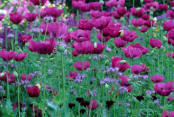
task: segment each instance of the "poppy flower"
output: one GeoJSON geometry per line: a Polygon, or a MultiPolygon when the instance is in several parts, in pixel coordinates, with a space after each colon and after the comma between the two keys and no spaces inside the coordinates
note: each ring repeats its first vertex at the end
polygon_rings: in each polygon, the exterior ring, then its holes
{"type": "Polygon", "coordinates": [[[91,9],[96,10],[100,10],[102,5],[102,3],[98,2],[90,2],[89,4],[91,7],[91,9]]]}
{"type": "Polygon", "coordinates": [[[77,97],[76,100],[77,101],[80,103],[81,102],[85,100],[81,97],[77,97]]]}
{"type": "Polygon", "coordinates": [[[163,29],[166,31],[170,31],[170,30],[174,29],[174,21],[172,20],[167,20],[169,21],[164,21],[163,25],[163,29]]]}
{"type": "Polygon", "coordinates": [[[50,35],[55,38],[61,38],[62,37],[67,33],[68,27],[67,25],[61,22],[52,22],[54,23],[42,24],[41,23],[40,28],[44,31],[41,33],[45,34],[45,33],[50,35]]]}
{"type": "Polygon", "coordinates": [[[71,37],[69,32],[65,34],[62,38],[66,43],[70,43],[71,41],[71,37]]]}
{"type": "Polygon", "coordinates": [[[75,80],[79,73],[77,72],[73,72],[71,71],[67,73],[66,77],[69,78],[74,79],[75,80]]]}
{"type": "Polygon", "coordinates": [[[112,67],[117,68],[115,67],[119,68],[119,72],[123,72],[130,68],[130,64],[128,62],[122,63],[119,62],[124,58],[122,57],[112,57],[111,59],[112,63],[112,67]]]}
{"type": "Polygon", "coordinates": [[[28,22],[32,22],[35,21],[36,17],[37,17],[37,13],[26,13],[24,16],[24,17],[28,22]]]}
{"type": "Polygon", "coordinates": [[[41,18],[43,18],[47,16],[50,16],[56,18],[60,16],[63,12],[63,10],[61,9],[56,9],[56,7],[46,7],[43,9],[41,9],[40,16],[41,14],[41,18]]]}
{"type": "Polygon", "coordinates": [[[148,14],[144,14],[140,17],[145,20],[149,20],[150,19],[150,15],[148,14]]]}
{"type": "Polygon", "coordinates": [[[93,19],[93,23],[94,27],[101,30],[108,26],[109,22],[111,21],[112,17],[108,17],[102,16],[102,17],[95,19],[93,19]]]}
{"type": "Polygon", "coordinates": [[[90,102],[90,106],[89,104],[88,109],[96,110],[95,109],[97,108],[98,104],[96,100],[91,100],[90,102]]]}
{"type": "Polygon", "coordinates": [[[71,110],[73,107],[75,107],[75,104],[73,103],[69,103],[68,105],[71,110]]]}
{"type": "Polygon", "coordinates": [[[78,70],[82,71],[87,69],[88,67],[89,69],[90,63],[91,62],[87,61],[83,62],[85,63],[78,61],[74,63],[73,67],[77,69],[78,70]]]}
{"type": "Polygon", "coordinates": [[[10,21],[14,24],[19,24],[23,19],[23,18],[19,13],[15,12],[11,13],[10,14],[10,21]]]}
{"type": "Polygon", "coordinates": [[[97,45],[96,43],[96,48],[95,46],[92,52],[94,54],[101,54],[105,48],[106,46],[107,45],[103,45],[98,43],[97,45]]]}
{"type": "Polygon", "coordinates": [[[116,19],[120,19],[122,16],[117,12],[119,11],[113,11],[112,13],[114,18],[116,19]]]}
{"type": "Polygon", "coordinates": [[[54,52],[56,45],[56,40],[55,42],[54,38],[50,38],[52,39],[46,39],[45,42],[41,41],[38,42],[31,40],[29,42],[28,41],[29,45],[28,49],[32,52],[37,52],[39,54],[50,54],[54,52]]]}
{"type": "Polygon", "coordinates": [[[123,17],[127,12],[126,8],[124,7],[119,7],[121,8],[117,8],[117,13],[121,16],[123,17]]]}
{"type": "Polygon", "coordinates": [[[1,58],[5,61],[9,61],[12,60],[17,53],[16,51],[7,51],[4,49],[3,48],[0,52],[0,54],[1,58]]]}
{"type": "Polygon", "coordinates": [[[127,43],[127,41],[125,41],[120,38],[115,38],[114,42],[116,47],[119,48],[124,47],[127,43]]]}
{"type": "Polygon", "coordinates": [[[93,50],[94,46],[90,41],[85,41],[81,43],[74,42],[73,45],[74,49],[75,47],[76,53],[81,54],[91,54],[93,50]]]}
{"type": "Polygon", "coordinates": [[[77,29],[88,30],[92,30],[93,26],[94,28],[92,21],[90,20],[81,19],[80,21],[79,19],[79,23],[77,27],[79,28],[77,29]]]}
{"type": "Polygon", "coordinates": [[[174,58],[174,52],[169,52],[165,54],[167,55],[165,56],[168,56],[170,58],[174,58]]]}
{"type": "Polygon", "coordinates": [[[46,0],[30,0],[30,2],[31,2],[35,5],[41,5],[39,4],[43,5],[48,1],[46,0]]]}
{"type": "Polygon", "coordinates": [[[131,21],[132,25],[136,26],[134,27],[139,27],[143,25],[144,25],[144,20],[142,18],[138,18],[138,19],[133,18],[131,21]]]}
{"type": "Polygon", "coordinates": [[[101,42],[105,43],[106,42],[110,39],[110,36],[104,36],[100,34],[102,33],[98,33],[97,35],[97,39],[101,42]]]}
{"type": "Polygon", "coordinates": [[[148,27],[146,26],[142,26],[144,27],[141,27],[140,31],[143,33],[147,31],[148,29],[148,27]]]}
{"type": "Polygon", "coordinates": [[[18,54],[14,55],[14,60],[20,62],[18,61],[23,61],[27,56],[28,54],[24,52],[22,53],[20,53],[17,55],[18,54]]]}
{"type": "Polygon", "coordinates": [[[170,102],[171,101],[174,99],[174,97],[170,96],[172,97],[168,97],[167,100],[168,101],[170,102]]]}
{"type": "Polygon", "coordinates": [[[165,11],[168,9],[168,4],[160,4],[159,7],[160,10],[165,11]]]}
{"type": "Polygon", "coordinates": [[[161,40],[157,39],[150,39],[149,44],[150,42],[151,47],[153,48],[157,47],[159,50],[161,48],[162,44],[161,40]]]}
{"type": "Polygon", "coordinates": [[[159,3],[157,2],[149,2],[151,3],[147,3],[144,5],[143,6],[146,11],[150,11],[152,6],[153,8],[153,10],[157,10],[159,7],[159,3]]]}
{"type": "Polygon", "coordinates": [[[174,17],[174,13],[170,8],[166,13],[166,17],[173,19],[174,17]]]}
{"type": "Polygon", "coordinates": [[[119,36],[122,37],[120,38],[126,41],[131,42],[135,40],[133,39],[135,39],[139,36],[135,33],[137,32],[133,30],[127,31],[129,30],[124,30],[124,32],[123,36],[119,36]]]}
{"type": "Polygon", "coordinates": [[[36,86],[32,86],[34,87],[27,87],[27,90],[30,97],[39,97],[40,91],[38,87],[36,86]]]}
{"type": "MultiPolygon", "coordinates": [[[[17,107],[18,109],[18,102],[17,102],[13,104],[13,110],[14,112],[17,107]]],[[[25,106],[26,105],[21,102],[19,102],[20,106],[19,104],[20,110],[20,112],[22,108],[25,107],[25,106]]]]}
{"type": "Polygon", "coordinates": [[[27,80],[29,81],[33,78],[31,77],[30,76],[26,74],[22,74],[21,76],[21,80],[25,81],[26,80],[27,80]]]}
{"type": "Polygon", "coordinates": [[[111,8],[112,7],[117,7],[117,0],[108,0],[110,1],[105,1],[105,4],[106,6],[111,8]]]}
{"type": "Polygon", "coordinates": [[[4,19],[3,18],[6,16],[4,14],[0,14],[0,21],[4,19]]]}
{"type": "Polygon", "coordinates": [[[150,76],[150,77],[153,82],[156,83],[162,82],[164,79],[164,75],[160,75],[156,74],[152,76],[150,76]]]}
{"type": "Polygon", "coordinates": [[[78,42],[90,41],[91,37],[90,35],[90,31],[87,30],[83,30],[79,29],[75,31],[70,33],[70,35],[73,41],[74,40],[78,42]]]}
{"type": "Polygon", "coordinates": [[[131,14],[136,17],[140,17],[145,14],[145,9],[143,8],[138,8],[132,7],[131,10],[131,14]]]}
{"type": "Polygon", "coordinates": [[[142,0],[146,3],[154,2],[153,1],[153,0],[142,0]]]}
{"type": "Polygon", "coordinates": [[[167,110],[164,110],[162,114],[160,115],[163,117],[174,117],[174,111],[171,111],[169,114],[167,110]]]}
{"type": "Polygon", "coordinates": [[[4,76],[0,77],[0,81],[1,80],[5,82],[7,82],[7,74],[8,76],[8,82],[9,84],[14,83],[16,78],[15,77],[13,74],[14,73],[10,73],[6,71],[5,72],[4,76]]]}
{"type": "Polygon", "coordinates": [[[114,101],[112,100],[108,100],[110,101],[106,101],[106,108],[110,109],[109,108],[114,104],[114,101]]]}
{"type": "Polygon", "coordinates": [[[24,43],[26,43],[33,38],[31,37],[33,36],[25,34],[20,36],[21,37],[21,41],[24,43]]]}
{"type": "Polygon", "coordinates": [[[173,81],[168,81],[165,83],[156,83],[154,86],[154,88],[155,92],[162,96],[169,96],[170,94],[174,89],[173,85],[174,83],[173,81]]]}
{"type": "Polygon", "coordinates": [[[140,74],[142,72],[148,72],[148,68],[144,65],[146,64],[138,65],[139,64],[131,66],[131,72],[135,74],[140,74]]]}
{"type": "Polygon", "coordinates": [[[128,86],[129,84],[128,85],[128,80],[127,80],[129,77],[125,75],[123,75],[119,77],[121,80],[121,84],[120,82],[121,86],[128,86]]]}

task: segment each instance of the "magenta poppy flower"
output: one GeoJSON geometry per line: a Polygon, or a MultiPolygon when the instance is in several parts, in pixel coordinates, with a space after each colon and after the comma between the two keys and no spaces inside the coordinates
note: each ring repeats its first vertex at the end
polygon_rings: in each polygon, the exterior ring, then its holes
{"type": "Polygon", "coordinates": [[[30,0],[30,2],[31,2],[35,5],[41,5],[39,4],[43,5],[48,1],[46,0],[30,0]]]}
{"type": "Polygon", "coordinates": [[[125,75],[123,75],[119,77],[121,80],[121,86],[128,86],[129,84],[128,85],[128,80],[127,80],[129,77],[125,75]]]}
{"type": "Polygon", "coordinates": [[[162,114],[160,115],[163,117],[174,117],[174,111],[171,111],[169,114],[167,110],[164,110],[162,114]]]}
{"type": "Polygon", "coordinates": [[[164,75],[160,75],[156,74],[152,76],[150,76],[150,77],[153,82],[156,83],[162,82],[164,79],[164,75]]]}
{"type": "Polygon", "coordinates": [[[102,3],[98,2],[90,2],[89,4],[91,7],[91,9],[96,10],[100,10],[102,5],[102,3]]]}
{"type": "Polygon", "coordinates": [[[116,37],[120,36],[120,32],[121,28],[122,25],[120,23],[114,22],[110,22],[107,27],[102,30],[101,32],[103,35],[104,36],[116,37]]]}
{"type": "Polygon", "coordinates": [[[54,23],[42,24],[41,23],[40,27],[43,31],[43,35],[44,34],[46,33],[47,35],[47,33],[51,35],[52,37],[57,38],[61,38],[62,37],[67,33],[68,27],[67,25],[61,22],[52,22],[54,23]]]}
{"type": "Polygon", "coordinates": [[[69,78],[74,79],[75,80],[79,73],[77,72],[73,72],[71,71],[67,73],[66,77],[69,78]]]}
{"type": "Polygon", "coordinates": [[[174,17],[174,13],[170,8],[166,13],[166,17],[173,19],[174,17]]]}
{"type": "Polygon", "coordinates": [[[174,58],[174,52],[169,52],[165,54],[167,55],[165,56],[168,56],[170,58],[174,58]]]}
{"type": "Polygon", "coordinates": [[[75,1],[73,0],[72,2],[72,6],[76,9],[80,9],[80,5],[84,5],[86,4],[82,1],[75,1]]]}
{"type": "Polygon", "coordinates": [[[133,7],[131,9],[131,13],[133,16],[140,17],[145,14],[145,9],[143,8],[139,8],[141,9],[133,7]]]}
{"type": "Polygon", "coordinates": [[[20,62],[18,61],[22,61],[27,57],[27,53],[23,52],[24,53],[20,53],[17,55],[18,54],[14,55],[14,60],[20,62]]]}
{"type": "Polygon", "coordinates": [[[38,42],[31,40],[27,43],[29,43],[29,45],[28,49],[32,52],[37,52],[39,54],[50,54],[54,52],[55,50],[56,44],[56,40],[55,42],[54,38],[50,38],[52,39],[46,39],[44,43],[43,41],[38,42]]]}
{"type": "Polygon", "coordinates": [[[149,20],[150,16],[149,14],[144,14],[140,17],[145,20],[149,20]]]}
{"type": "Polygon", "coordinates": [[[172,97],[168,97],[167,100],[167,101],[171,102],[174,98],[174,97],[170,96],[172,97]]]}
{"type": "Polygon", "coordinates": [[[96,28],[101,30],[108,26],[109,22],[111,21],[112,17],[108,17],[102,16],[102,17],[95,19],[93,19],[94,28],[95,26],[96,28]]]}
{"type": "Polygon", "coordinates": [[[71,37],[69,32],[65,34],[62,38],[64,41],[68,43],[71,42],[71,37]]]}
{"type": "Polygon", "coordinates": [[[91,16],[96,19],[101,17],[102,15],[103,17],[103,13],[99,11],[97,11],[91,10],[90,13],[91,11],[91,16]]]}
{"type": "Polygon", "coordinates": [[[171,31],[169,30],[174,29],[174,21],[172,20],[167,20],[169,21],[164,21],[163,25],[163,29],[166,31],[171,31]]]}
{"type": "Polygon", "coordinates": [[[159,7],[160,10],[165,11],[168,9],[168,4],[160,4],[159,7]]]}
{"type": "Polygon", "coordinates": [[[81,43],[74,42],[73,45],[73,46],[78,54],[88,54],[92,53],[93,49],[94,49],[94,45],[89,41],[85,41],[81,43]]]}
{"type": "Polygon", "coordinates": [[[91,37],[90,35],[90,31],[87,30],[83,30],[79,29],[75,31],[70,33],[70,35],[73,41],[74,40],[78,42],[90,41],[91,37]]]}
{"type": "Polygon", "coordinates": [[[81,2],[78,7],[80,7],[77,9],[79,9],[83,12],[89,12],[92,8],[92,6],[88,3],[81,2]]]}
{"type": "Polygon", "coordinates": [[[120,38],[115,38],[114,42],[117,48],[119,48],[124,47],[127,43],[127,41],[125,41],[120,38]]]}
{"type": "Polygon", "coordinates": [[[32,86],[34,87],[27,87],[27,90],[30,97],[39,97],[40,91],[40,89],[36,86],[32,86]]]}
{"type": "Polygon", "coordinates": [[[118,0],[117,3],[118,7],[120,5],[122,7],[126,6],[125,5],[125,0],[118,0]]]}
{"type": "Polygon", "coordinates": [[[174,89],[173,85],[174,83],[173,81],[168,81],[165,83],[158,83],[154,85],[154,88],[155,92],[162,96],[169,96],[170,94],[174,89]]]}
{"type": "Polygon", "coordinates": [[[174,5],[174,1],[172,0],[170,0],[170,4],[171,4],[173,8],[174,5]]]}
{"type": "Polygon", "coordinates": [[[81,21],[80,19],[78,26],[77,25],[78,29],[86,30],[90,30],[90,32],[93,28],[94,27],[92,22],[93,21],[89,20],[82,19],[81,21]]]}
{"type": "Polygon", "coordinates": [[[144,25],[144,20],[142,18],[138,18],[138,19],[133,18],[131,21],[132,25],[135,25],[133,26],[138,27],[144,25]]]}
{"type": "Polygon", "coordinates": [[[27,80],[29,81],[33,78],[31,77],[30,76],[26,74],[22,74],[21,76],[21,80],[26,81],[27,80]]]}
{"type": "Polygon", "coordinates": [[[106,42],[110,39],[110,36],[104,36],[100,34],[102,33],[98,33],[97,35],[97,39],[101,42],[105,43],[106,42]]]}
{"type": "Polygon", "coordinates": [[[21,37],[21,41],[24,43],[26,43],[33,38],[31,37],[33,36],[25,34],[20,36],[21,37]]]}
{"type": "MultiPolygon", "coordinates": [[[[18,109],[18,102],[17,102],[13,104],[13,110],[14,112],[17,107],[18,109]]],[[[21,109],[26,106],[25,105],[25,103],[24,105],[21,101],[19,107],[20,107],[20,111],[23,111],[21,109]]]]}
{"type": "Polygon", "coordinates": [[[5,61],[9,61],[12,60],[17,53],[16,51],[7,51],[4,49],[3,48],[0,52],[0,54],[1,58],[5,61]]]}
{"type": "Polygon", "coordinates": [[[159,7],[159,3],[157,2],[149,2],[151,3],[147,3],[144,5],[143,6],[146,11],[150,11],[152,6],[153,8],[153,10],[157,10],[159,7]]]}
{"type": "Polygon", "coordinates": [[[1,77],[0,76],[0,80],[5,81],[3,82],[7,82],[7,73],[8,75],[8,82],[9,84],[14,83],[16,78],[15,77],[13,74],[14,73],[10,73],[6,71],[5,70],[5,75],[1,77]]]}
{"type": "Polygon", "coordinates": [[[5,15],[4,14],[0,14],[0,21],[3,20],[3,19],[5,15]]]}
{"type": "Polygon", "coordinates": [[[56,9],[56,7],[46,7],[43,9],[41,9],[40,16],[41,14],[41,18],[43,18],[47,16],[50,16],[56,18],[60,16],[63,12],[63,10],[61,9],[56,9]]]}
{"type": "Polygon", "coordinates": [[[103,45],[98,43],[96,47],[95,46],[92,52],[94,54],[101,54],[105,48],[106,46],[107,45],[103,45]]]}
{"type": "Polygon", "coordinates": [[[98,106],[98,104],[96,100],[91,100],[89,105],[88,108],[89,109],[95,110],[98,106]]]}
{"type": "Polygon", "coordinates": [[[122,48],[122,49],[124,52],[126,57],[129,58],[138,58],[142,56],[142,54],[144,54],[148,53],[149,49],[150,48],[146,48],[144,47],[140,45],[142,44],[137,43],[135,44],[131,44],[125,48],[122,48]]]}
{"type": "Polygon", "coordinates": [[[154,2],[153,1],[153,0],[142,0],[146,3],[154,2]]]}
{"type": "Polygon", "coordinates": [[[131,72],[135,74],[140,74],[142,72],[148,72],[148,68],[144,65],[146,64],[138,65],[139,64],[131,66],[131,72]]]}
{"type": "Polygon", "coordinates": [[[171,29],[168,34],[168,38],[174,40],[174,29],[171,29]]]}
{"type": "Polygon", "coordinates": [[[148,27],[152,27],[154,25],[155,21],[145,20],[145,21],[144,25],[148,27]]]}
{"type": "Polygon", "coordinates": [[[19,24],[23,19],[23,18],[19,13],[15,12],[11,13],[10,14],[10,21],[14,24],[19,24]]]}
{"type": "Polygon", "coordinates": [[[105,1],[105,4],[106,6],[111,8],[112,7],[117,7],[117,0],[108,0],[110,1],[105,1]]]}
{"type": "Polygon", "coordinates": [[[128,62],[122,63],[119,62],[124,58],[122,57],[112,57],[111,59],[112,63],[112,67],[117,68],[119,68],[119,72],[123,72],[130,68],[130,64],[128,62]]]}
{"type": "Polygon", "coordinates": [[[124,7],[119,7],[121,8],[117,8],[117,13],[121,16],[123,17],[127,12],[126,8],[124,7]]]}
{"type": "Polygon", "coordinates": [[[84,63],[79,61],[77,62],[75,62],[73,66],[75,68],[78,70],[82,71],[87,69],[88,67],[89,69],[90,63],[89,61],[85,61],[84,63]]]}
{"type": "Polygon", "coordinates": [[[124,31],[124,35],[120,37],[124,40],[130,42],[134,41],[134,38],[135,40],[138,36],[136,33],[136,31],[132,30],[133,31],[129,30],[131,31],[125,30],[124,31]]]}
{"type": "Polygon", "coordinates": [[[150,39],[149,44],[150,42],[151,47],[153,48],[157,47],[159,50],[161,48],[162,44],[161,40],[157,39],[150,39]]]}
{"type": "Polygon", "coordinates": [[[113,11],[112,13],[114,18],[116,19],[120,19],[122,16],[117,12],[119,11],[113,11]]]}
{"type": "Polygon", "coordinates": [[[148,27],[147,26],[143,26],[143,28],[142,26],[140,31],[143,33],[147,31],[148,29],[148,27]]]}
{"type": "Polygon", "coordinates": [[[37,17],[37,13],[26,13],[24,16],[24,17],[28,22],[32,22],[35,21],[36,17],[37,17]]]}

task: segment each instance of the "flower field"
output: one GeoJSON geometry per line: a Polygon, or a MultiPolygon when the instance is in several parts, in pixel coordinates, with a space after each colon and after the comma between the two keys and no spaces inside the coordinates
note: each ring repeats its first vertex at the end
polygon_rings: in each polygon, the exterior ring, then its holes
{"type": "Polygon", "coordinates": [[[126,0],[110,0],[106,1],[100,0],[96,2],[88,2],[84,0],[72,0],[70,9],[66,4],[66,0],[55,0],[51,2],[48,0],[9,0],[0,2],[0,117],[174,117],[174,22],[174,0],[140,0],[141,5],[137,7],[135,1],[136,0],[132,0],[132,8],[126,7],[126,0]]]}

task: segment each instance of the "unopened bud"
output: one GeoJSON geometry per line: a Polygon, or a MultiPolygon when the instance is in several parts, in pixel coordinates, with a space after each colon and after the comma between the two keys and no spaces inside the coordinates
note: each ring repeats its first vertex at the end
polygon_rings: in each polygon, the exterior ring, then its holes
{"type": "Polygon", "coordinates": [[[124,30],[120,30],[120,36],[123,36],[124,34],[124,30]]]}
{"type": "Polygon", "coordinates": [[[41,85],[38,83],[35,85],[40,89],[41,89],[41,85]]]}
{"type": "Polygon", "coordinates": [[[63,46],[59,46],[59,49],[58,47],[59,52],[64,52],[65,51],[65,47],[63,46]]]}
{"type": "Polygon", "coordinates": [[[13,73],[14,77],[16,77],[17,79],[18,75],[18,74],[15,70],[13,73]]]}
{"type": "Polygon", "coordinates": [[[163,36],[163,40],[165,41],[169,41],[168,40],[166,36],[163,36]]]}
{"type": "Polygon", "coordinates": [[[0,72],[0,77],[2,77],[6,74],[3,72],[1,74],[0,72]]]}
{"type": "Polygon", "coordinates": [[[120,63],[126,63],[128,61],[124,60],[121,60],[120,63]]]}
{"type": "Polygon", "coordinates": [[[94,48],[97,48],[97,43],[95,41],[94,46],[94,48]]]}

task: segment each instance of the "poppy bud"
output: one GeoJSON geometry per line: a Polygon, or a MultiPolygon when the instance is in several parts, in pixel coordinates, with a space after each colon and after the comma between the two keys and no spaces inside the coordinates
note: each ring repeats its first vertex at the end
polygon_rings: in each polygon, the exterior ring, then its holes
{"type": "Polygon", "coordinates": [[[94,48],[97,48],[97,43],[95,41],[94,46],[94,48]]]}
{"type": "Polygon", "coordinates": [[[155,8],[151,7],[149,8],[152,10],[155,8]]]}
{"type": "Polygon", "coordinates": [[[41,85],[38,83],[35,85],[40,89],[41,89],[41,85]]]}
{"type": "Polygon", "coordinates": [[[142,8],[139,7],[135,9],[137,10],[136,11],[140,10],[142,8]]]}
{"type": "Polygon", "coordinates": [[[22,53],[24,52],[20,49],[18,49],[19,54],[20,53],[22,53]]]}
{"type": "Polygon", "coordinates": [[[106,88],[110,87],[109,86],[106,82],[105,87],[106,88]]]}
{"type": "Polygon", "coordinates": [[[67,31],[69,32],[73,32],[73,29],[71,28],[67,31]]]}
{"type": "Polygon", "coordinates": [[[29,43],[28,43],[25,44],[27,48],[29,45],[29,43]]]}
{"type": "Polygon", "coordinates": [[[4,72],[0,74],[0,77],[2,77],[6,74],[4,72]]]}
{"type": "Polygon", "coordinates": [[[5,20],[4,25],[7,25],[9,23],[6,21],[5,20]]]}
{"type": "Polygon", "coordinates": [[[17,78],[18,77],[18,73],[15,71],[14,70],[13,75],[17,78]]]}
{"type": "Polygon", "coordinates": [[[73,59],[70,59],[69,62],[69,64],[72,64],[73,63],[73,59]]]}
{"type": "Polygon", "coordinates": [[[124,30],[120,30],[120,36],[123,36],[124,34],[124,30]]]}
{"type": "Polygon", "coordinates": [[[118,4],[118,8],[121,8],[120,4],[119,6],[118,4]]]}
{"type": "Polygon", "coordinates": [[[64,52],[65,51],[65,47],[63,46],[59,46],[59,49],[58,47],[59,52],[64,52]]]}
{"type": "Polygon", "coordinates": [[[153,15],[153,11],[150,11],[149,15],[150,14],[152,17],[153,15]]]}
{"type": "Polygon", "coordinates": [[[163,40],[166,41],[168,40],[166,36],[163,36],[163,40]]]}
{"type": "Polygon", "coordinates": [[[150,21],[153,21],[153,17],[151,15],[150,17],[150,21]]]}
{"type": "Polygon", "coordinates": [[[140,0],[141,3],[143,3],[143,0],[140,0]]]}
{"type": "Polygon", "coordinates": [[[17,30],[19,28],[15,25],[14,24],[12,28],[15,30],[17,30]]]}
{"type": "Polygon", "coordinates": [[[106,60],[105,62],[105,66],[108,66],[109,64],[109,60],[106,60]]]}
{"type": "Polygon", "coordinates": [[[15,41],[15,47],[19,46],[18,45],[17,41],[16,43],[15,41]]]}
{"type": "Polygon", "coordinates": [[[121,60],[120,63],[126,63],[128,61],[124,60],[121,60]]]}

